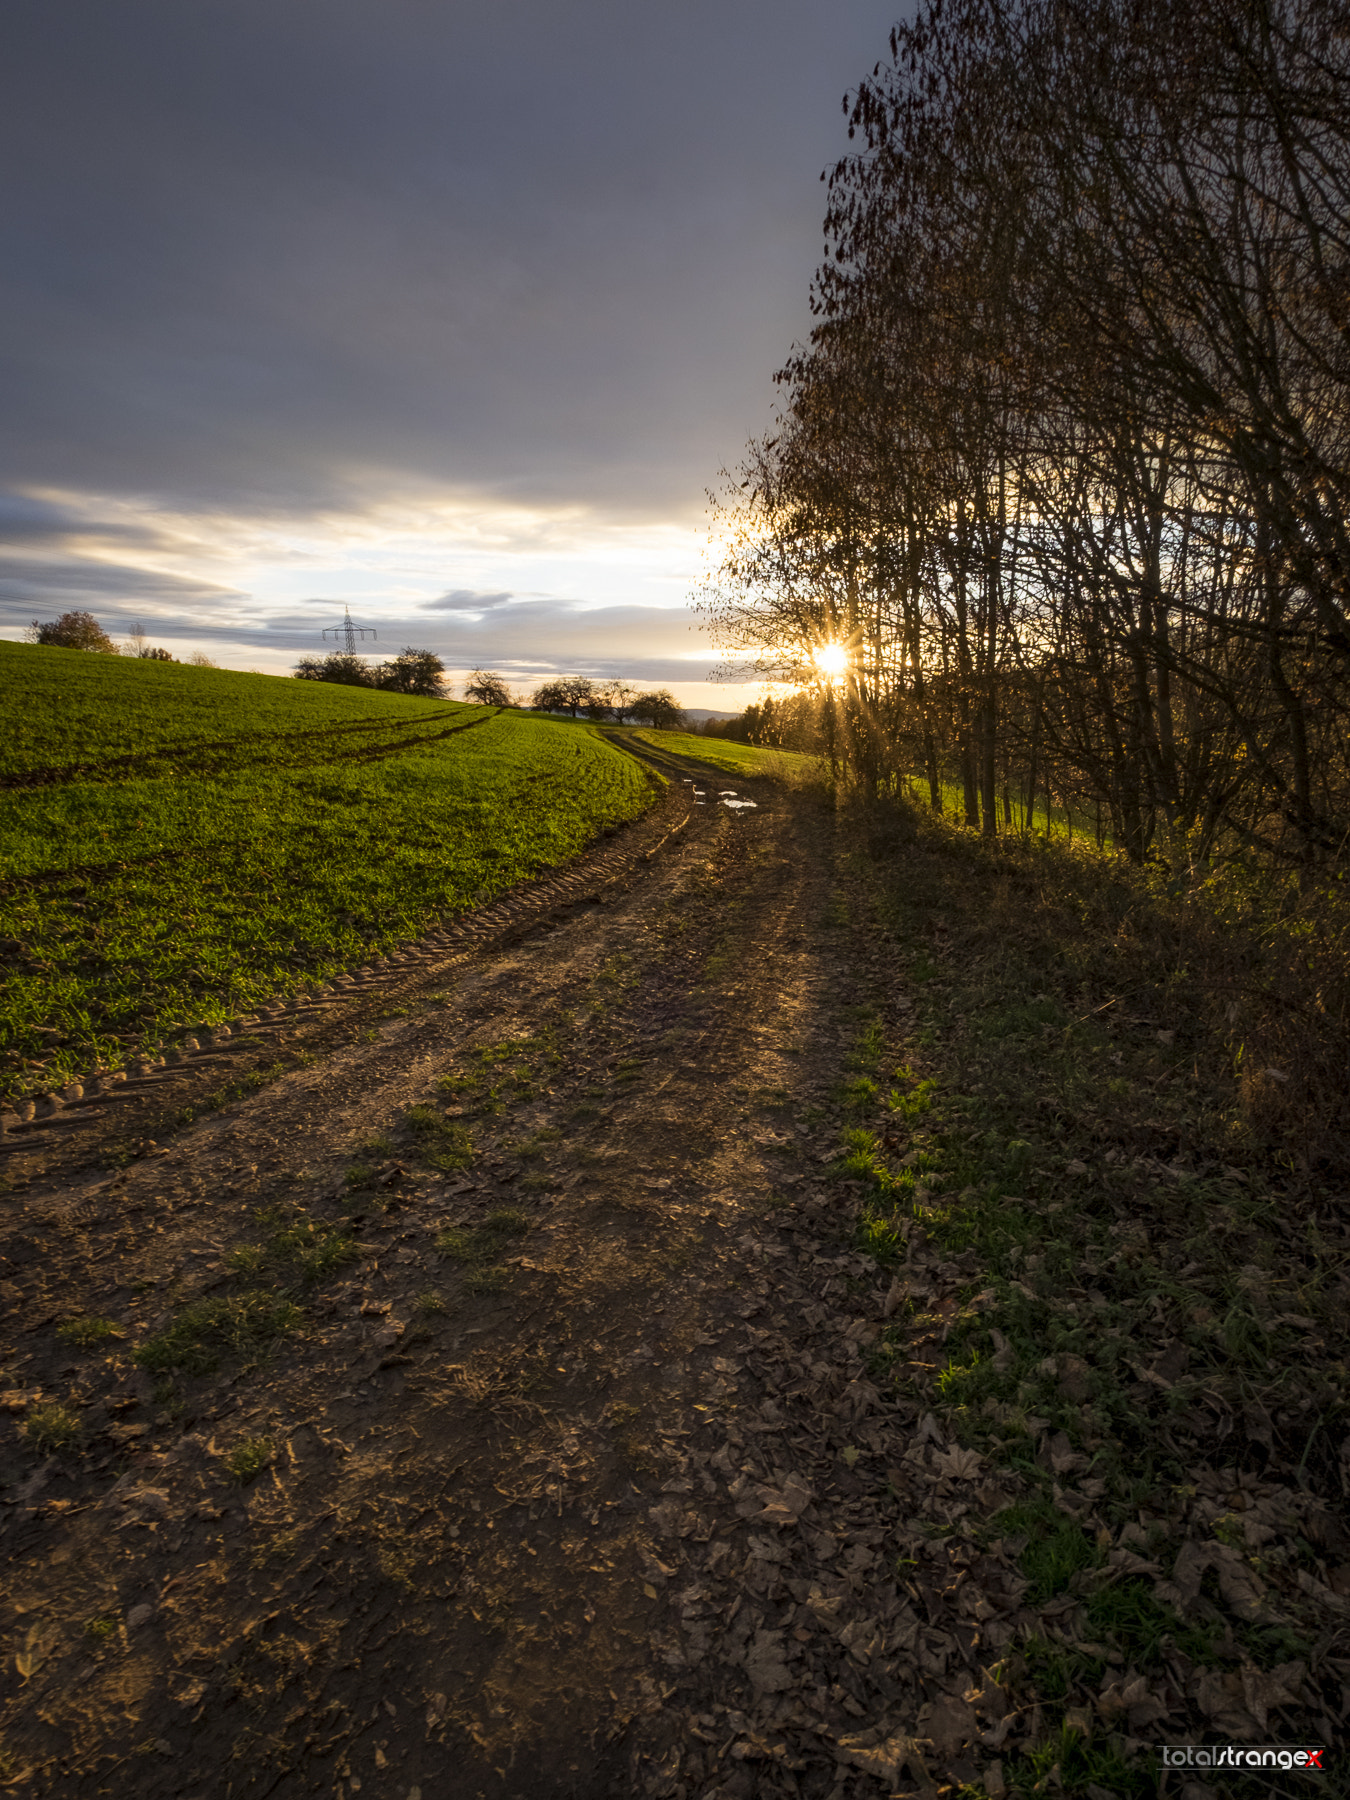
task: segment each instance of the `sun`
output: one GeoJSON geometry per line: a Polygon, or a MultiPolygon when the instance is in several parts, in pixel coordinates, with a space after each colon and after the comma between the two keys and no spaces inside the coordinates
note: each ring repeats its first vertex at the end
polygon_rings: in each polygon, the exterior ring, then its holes
{"type": "Polygon", "coordinates": [[[849,664],[849,654],[846,646],[836,643],[827,643],[817,647],[812,654],[812,658],[818,669],[829,678],[834,679],[844,674],[849,664]]]}

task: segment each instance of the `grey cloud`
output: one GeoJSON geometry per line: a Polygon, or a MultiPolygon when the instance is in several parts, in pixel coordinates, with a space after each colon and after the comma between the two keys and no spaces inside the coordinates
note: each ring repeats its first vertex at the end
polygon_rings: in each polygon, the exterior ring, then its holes
{"type": "Polygon", "coordinates": [[[678,7],[634,6],[630,0],[495,0],[492,6],[427,5],[424,0],[328,0],[317,31],[313,9],[257,0],[190,8],[175,0],[69,0],[7,8],[0,78],[0,136],[8,178],[0,195],[0,480],[269,511],[350,505],[421,482],[535,504],[577,504],[630,516],[696,516],[704,487],[769,413],[772,371],[811,322],[806,300],[824,202],[815,175],[847,149],[837,102],[883,51],[894,0],[686,0],[678,7]]]}
{"type": "Polygon", "coordinates": [[[156,528],[152,519],[112,519],[76,506],[19,491],[0,492],[0,544],[61,547],[72,546],[95,539],[103,543],[115,543],[126,550],[159,548],[168,542],[166,534],[156,528]]]}
{"type": "Polygon", "coordinates": [[[454,589],[441,596],[423,603],[426,610],[445,611],[463,611],[482,612],[503,605],[514,597],[511,591],[481,592],[468,589],[454,589]]]}
{"type": "Polygon", "coordinates": [[[68,510],[51,502],[24,494],[0,493],[0,539],[7,543],[36,541],[42,543],[63,541],[71,535],[73,527],[68,510]]]}
{"type": "Polygon", "coordinates": [[[0,555],[0,625],[29,621],[35,609],[91,608],[101,602],[142,602],[153,610],[164,603],[181,606],[194,601],[214,614],[227,605],[235,607],[246,598],[236,590],[216,584],[125,564],[104,563],[78,557],[30,559],[0,555]]]}

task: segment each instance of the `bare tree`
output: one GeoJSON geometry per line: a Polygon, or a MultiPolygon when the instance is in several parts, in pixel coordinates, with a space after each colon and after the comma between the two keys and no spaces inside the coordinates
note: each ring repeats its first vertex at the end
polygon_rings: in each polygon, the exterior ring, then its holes
{"type": "Polygon", "coordinates": [[[478,704],[505,707],[513,704],[511,690],[503,678],[494,672],[475,668],[464,686],[465,699],[478,704]]]}
{"type": "Polygon", "coordinates": [[[574,719],[596,702],[596,692],[593,684],[588,678],[576,676],[564,676],[543,684],[535,691],[530,704],[537,710],[569,712],[574,719]]]}
{"type": "Polygon", "coordinates": [[[639,723],[661,730],[684,730],[687,725],[686,714],[668,688],[639,693],[633,699],[628,709],[631,717],[639,723]]]}

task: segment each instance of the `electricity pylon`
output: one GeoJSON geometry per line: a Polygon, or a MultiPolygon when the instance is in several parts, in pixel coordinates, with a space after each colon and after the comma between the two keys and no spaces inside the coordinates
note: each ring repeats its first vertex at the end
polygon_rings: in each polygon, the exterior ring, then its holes
{"type": "Polygon", "coordinates": [[[324,629],[322,636],[326,640],[330,631],[336,640],[340,633],[345,636],[345,649],[348,656],[356,655],[358,637],[363,641],[367,633],[377,640],[378,634],[374,628],[363,628],[354,624],[350,617],[349,607],[344,607],[345,619],[342,625],[324,629]]]}

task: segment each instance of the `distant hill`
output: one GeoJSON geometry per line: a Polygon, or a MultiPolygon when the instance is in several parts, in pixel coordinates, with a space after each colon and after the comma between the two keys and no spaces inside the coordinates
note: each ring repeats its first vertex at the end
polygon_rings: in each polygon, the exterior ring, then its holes
{"type": "Polygon", "coordinates": [[[701,723],[711,719],[722,721],[740,717],[742,709],[738,709],[734,711],[713,711],[705,709],[689,708],[684,708],[685,715],[689,720],[701,723]]]}

